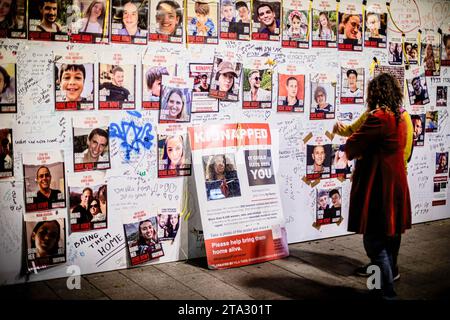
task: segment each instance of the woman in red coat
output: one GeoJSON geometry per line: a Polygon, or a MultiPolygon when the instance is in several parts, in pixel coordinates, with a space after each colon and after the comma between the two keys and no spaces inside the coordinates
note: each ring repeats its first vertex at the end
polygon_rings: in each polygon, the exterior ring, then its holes
{"type": "Polygon", "coordinates": [[[350,199],[348,230],[364,234],[364,246],[371,263],[380,267],[382,277],[381,282],[383,297],[391,298],[396,296],[393,285],[393,270],[400,243],[402,233],[411,226],[411,208],[409,191],[404,164],[404,150],[407,140],[407,131],[406,122],[400,110],[402,103],[403,95],[397,80],[389,74],[380,74],[369,83],[367,102],[370,113],[364,124],[348,138],[345,148],[348,159],[357,159],[354,173],[350,199]]]}

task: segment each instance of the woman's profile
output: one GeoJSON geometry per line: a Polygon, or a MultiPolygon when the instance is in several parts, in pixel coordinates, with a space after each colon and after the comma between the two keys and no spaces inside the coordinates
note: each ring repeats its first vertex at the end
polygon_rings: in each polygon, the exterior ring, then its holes
{"type": "Polygon", "coordinates": [[[37,223],[33,230],[31,234],[31,247],[36,249],[35,253],[37,258],[50,256],[58,254],[59,243],[60,235],[61,235],[60,224],[55,220],[48,221],[41,221],[37,223]]]}

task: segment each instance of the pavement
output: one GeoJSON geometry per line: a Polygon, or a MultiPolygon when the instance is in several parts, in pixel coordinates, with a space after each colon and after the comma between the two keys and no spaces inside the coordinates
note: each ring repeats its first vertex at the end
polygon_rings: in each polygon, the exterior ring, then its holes
{"type": "MultiPolygon", "coordinates": [[[[361,235],[351,235],[289,245],[290,257],[254,265],[224,270],[208,270],[206,263],[206,258],[202,258],[87,275],[82,276],[80,290],[68,290],[65,278],[0,287],[0,299],[41,300],[305,300],[368,300],[373,299],[373,295],[366,285],[367,278],[354,275],[355,268],[368,262],[363,246],[361,235]]],[[[401,300],[450,300],[450,218],[416,225],[403,236],[398,262],[401,279],[395,282],[395,290],[401,300]]]]}

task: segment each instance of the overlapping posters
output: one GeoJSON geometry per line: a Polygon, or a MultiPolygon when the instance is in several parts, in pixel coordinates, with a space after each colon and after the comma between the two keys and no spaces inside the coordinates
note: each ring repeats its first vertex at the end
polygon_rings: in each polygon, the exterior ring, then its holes
{"type": "Polygon", "coordinates": [[[178,124],[171,124],[169,125],[162,125],[158,126],[158,177],[161,178],[166,177],[187,176],[191,175],[191,168],[192,164],[190,151],[187,145],[187,137],[185,128],[178,124]]]}
{"type": "Polygon", "coordinates": [[[196,113],[219,112],[219,103],[218,99],[209,97],[210,86],[213,67],[213,63],[189,63],[189,77],[193,79],[194,83],[194,87],[192,101],[192,113],[196,113]]]}
{"type": "Polygon", "coordinates": [[[423,65],[425,70],[425,76],[439,76],[440,74],[441,59],[440,36],[436,33],[428,33],[423,39],[421,46],[421,65],[423,65]]]}
{"type": "Polygon", "coordinates": [[[334,119],[335,117],[336,86],[336,79],[331,74],[323,73],[319,73],[315,74],[311,74],[310,77],[311,98],[310,111],[310,120],[334,119]]]}
{"type": "Polygon", "coordinates": [[[167,52],[163,53],[148,53],[143,56],[142,61],[142,109],[147,110],[159,110],[160,106],[161,84],[163,75],[174,75],[176,70],[176,58],[171,54],[167,52]]]}
{"type": "Polygon", "coordinates": [[[448,164],[448,160],[449,152],[445,151],[446,152],[435,152],[435,173],[433,177],[433,197],[432,206],[446,205],[447,195],[448,180],[449,176],[448,164]]]}
{"type": "Polygon", "coordinates": [[[169,123],[190,122],[192,102],[193,79],[164,75],[162,77],[162,82],[160,103],[159,123],[169,123]]]}
{"type": "Polygon", "coordinates": [[[365,75],[365,71],[364,67],[360,66],[358,62],[352,59],[341,68],[341,81],[340,104],[364,104],[364,93],[365,75]]]}
{"type": "Polygon", "coordinates": [[[239,94],[242,70],[242,62],[237,62],[234,53],[230,52],[223,57],[221,56],[215,56],[213,64],[213,72],[211,78],[210,90],[209,91],[209,96],[215,98],[226,101],[239,101],[239,94]]]}
{"type": "Polygon", "coordinates": [[[282,47],[293,48],[301,48],[305,49],[309,48],[309,41],[310,35],[309,28],[310,22],[309,5],[309,1],[285,0],[283,3],[283,24],[282,47]]]}
{"type": "Polygon", "coordinates": [[[292,64],[288,64],[278,72],[278,91],[277,112],[304,112],[305,98],[305,75],[301,73],[299,66],[292,64]]]}
{"type": "Polygon", "coordinates": [[[13,54],[4,50],[0,55],[0,72],[1,86],[2,90],[0,90],[0,114],[5,113],[17,113],[17,95],[16,91],[17,85],[17,80],[16,59],[13,54]]]}
{"type": "Polygon", "coordinates": [[[63,210],[56,210],[52,211],[45,211],[37,213],[31,213],[25,214],[24,218],[26,242],[26,253],[27,271],[36,273],[39,270],[45,269],[52,266],[66,262],[66,228],[63,210]]]}
{"type": "Polygon", "coordinates": [[[184,2],[183,0],[150,0],[150,22],[148,38],[149,41],[157,41],[173,43],[182,43],[183,40],[184,28],[183,8],[184,2]]]}
{"type": "Polygon", "coordinates": [[[68,41],[69,39],[67,22],[68,16],[68,10],[71,6],[71,0],[62,0],[58,1],[28,1],[28,40],[53,41],[68,41]]]}
{"type": "Polygon", "coordinates": [[[281,203],[275,173],[276,152],[272,149],[272,138],[269,125],[261,123],[234,123],[197,126],[188,128],[193,157],[194,170],[208,262],[209,268],[220,269],[235,267],[281,258],[288,255],[287,241],[281,203]]]}
{"type": "Polygon", "coordinates": [[[106,44],[109,40],[109,24],[110,0],[82,0],[80,1],[74,1],[70,9],[70,21],[69,25],[70,33],[70,41],[76,43],[101,43],[106,44]]]}
{"type": "Polygon", "coordinates": [[[103,116],[81,116],[73,118],[73,142],[74,172],[104,169],[110,169],[109,139],[109,125],[108,118],[103,116]]]}
{"type": "Polygon", "coordinates": [[[0,127],[0,179],[14,176],[14,162],[13,141],[13,137],[12,128],[8,128],[0,127]]]}
{"type": "Polygon", "coordinates": [[[338,49],[345,51],[362,51],[363,45],[362,28],[363,26],[362,7],[361,3],[354,2],[350,3],[344,3],[341,3],[341,7],[338,18],[339,23],[338,30],[338,49]]]}
{"type": "Polygon", "coordinates": [[[111,0],[111,43],[117,43],[132,44],[147,45],[148,21],[148,2],[145,0],[111,0]]]}
{"type": "Polygon", "coordinates": [[[130,261],[132,266],[144,263],[157,258],[164,256],[164,253],[162,245],[158,237],[158,225],[156,213],[152,214],[146,211],[137,211],[139,212],[130,213],[123,217],[124,229],[128,252],[130,257],[130,261]]]}
{"type": "Polygon", "coordinates": [[[250,40],[250,33],[251,11],[251,2],[248,0],[220,0],[220,39],[241,40],[250,40]]]}
{"type": "Polygon", "coordinates": [[[386,48],[387,36],[387,21],[388,21],[386,9],[385,4],[375,0],[377,2],[370,2],[370,0],[366,8],[365,13],[365,19],[364,46],[370,48],[386,48]]]}
{"type": "Polygon", "coordinates": [[[26,21],[27,5],[27,0],[11,0],[9,1],[5,1],[5,8],[3,12],[3,19],[0,25],[0,38],[9,38],[26,39],[27,35],[27,25],[26,21]]]}
{"type": "Polygon", "coordinates": [[[258,57],[256,58],[247,59],[244,63],[244,67],[243,100],[242,105],[244,109],[253,109],[272,108],[272,71],[266,63],[267,57],[258,57]]]}
{"type": "Polygon", "coordinates": [[[55,82],[54,86],[55,90],[55,110],[59,111],[78,110],[94,110],[94,70],[93,57],[86,53],[70,51],[61,56],[54,56],[58,58],[54,65],[55,82]]]}
{"type": "Polygon", "coordinates": [[[325,0],[318,2],[313,2],[312,21],[312,47],[325,48],[337,48],[337,25],[336,0],[325,0]]]}
{"type": "Polygon", "coordinates": [[[64,159],[62,151],[43,151],[39,152],[30,152],[22,154],[24,171],[25,207],[26,212],[39,211],[57,208],[62,208],[66,207],[64,159]]]}
{"type": "Polygon", "coordinates": [[[251,38],[252,40],[275,41],[279,41],[281,36],[281,0],[253,0],[253,13],[252,33],[251,38]]]}
{"type": "Polygon", "coordinates": [[[187,0],[187,27],[188,29],[187,42],[195,44],[218,44],[219,24],[218,25],[219,17],[219,5],[218,0],[205,1],[187,0]]]}
{"type": "Polygon", "coordinates": [[[68,180],[69,192],[70,196],[69,205],[70,228],[71,232],[76,232],[103,229],[107,227],[107,188],[104,172],[88,172],[84,173],[78,173],[70,175],[68,180]]]}
{"type": "Polygon", "coordinates": [[[121,52],[111,53],[106,51],[102,58],[103,63],[99,63],[99,110],[126,110],[135,109],[135,105],[136,91],[135,87],[136,79],[136,65],[131,63],[132,59],[137,57],[132,54],[129,55],[121,52]]]}

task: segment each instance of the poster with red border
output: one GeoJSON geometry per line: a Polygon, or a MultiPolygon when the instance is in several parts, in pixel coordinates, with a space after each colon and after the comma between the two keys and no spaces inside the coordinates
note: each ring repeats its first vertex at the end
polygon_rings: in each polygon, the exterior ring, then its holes
{"type": "Polygon", "coordinates": [[[289,256],[285,222],[275,173],[278,163],[277,152],[272,145],[272,139],[269,123],[231,123],[197,126],[188,128],[190,143],[192,149],[193,163],[208,265],[209,269],[224,269],[269,261],[289,256]]]}

